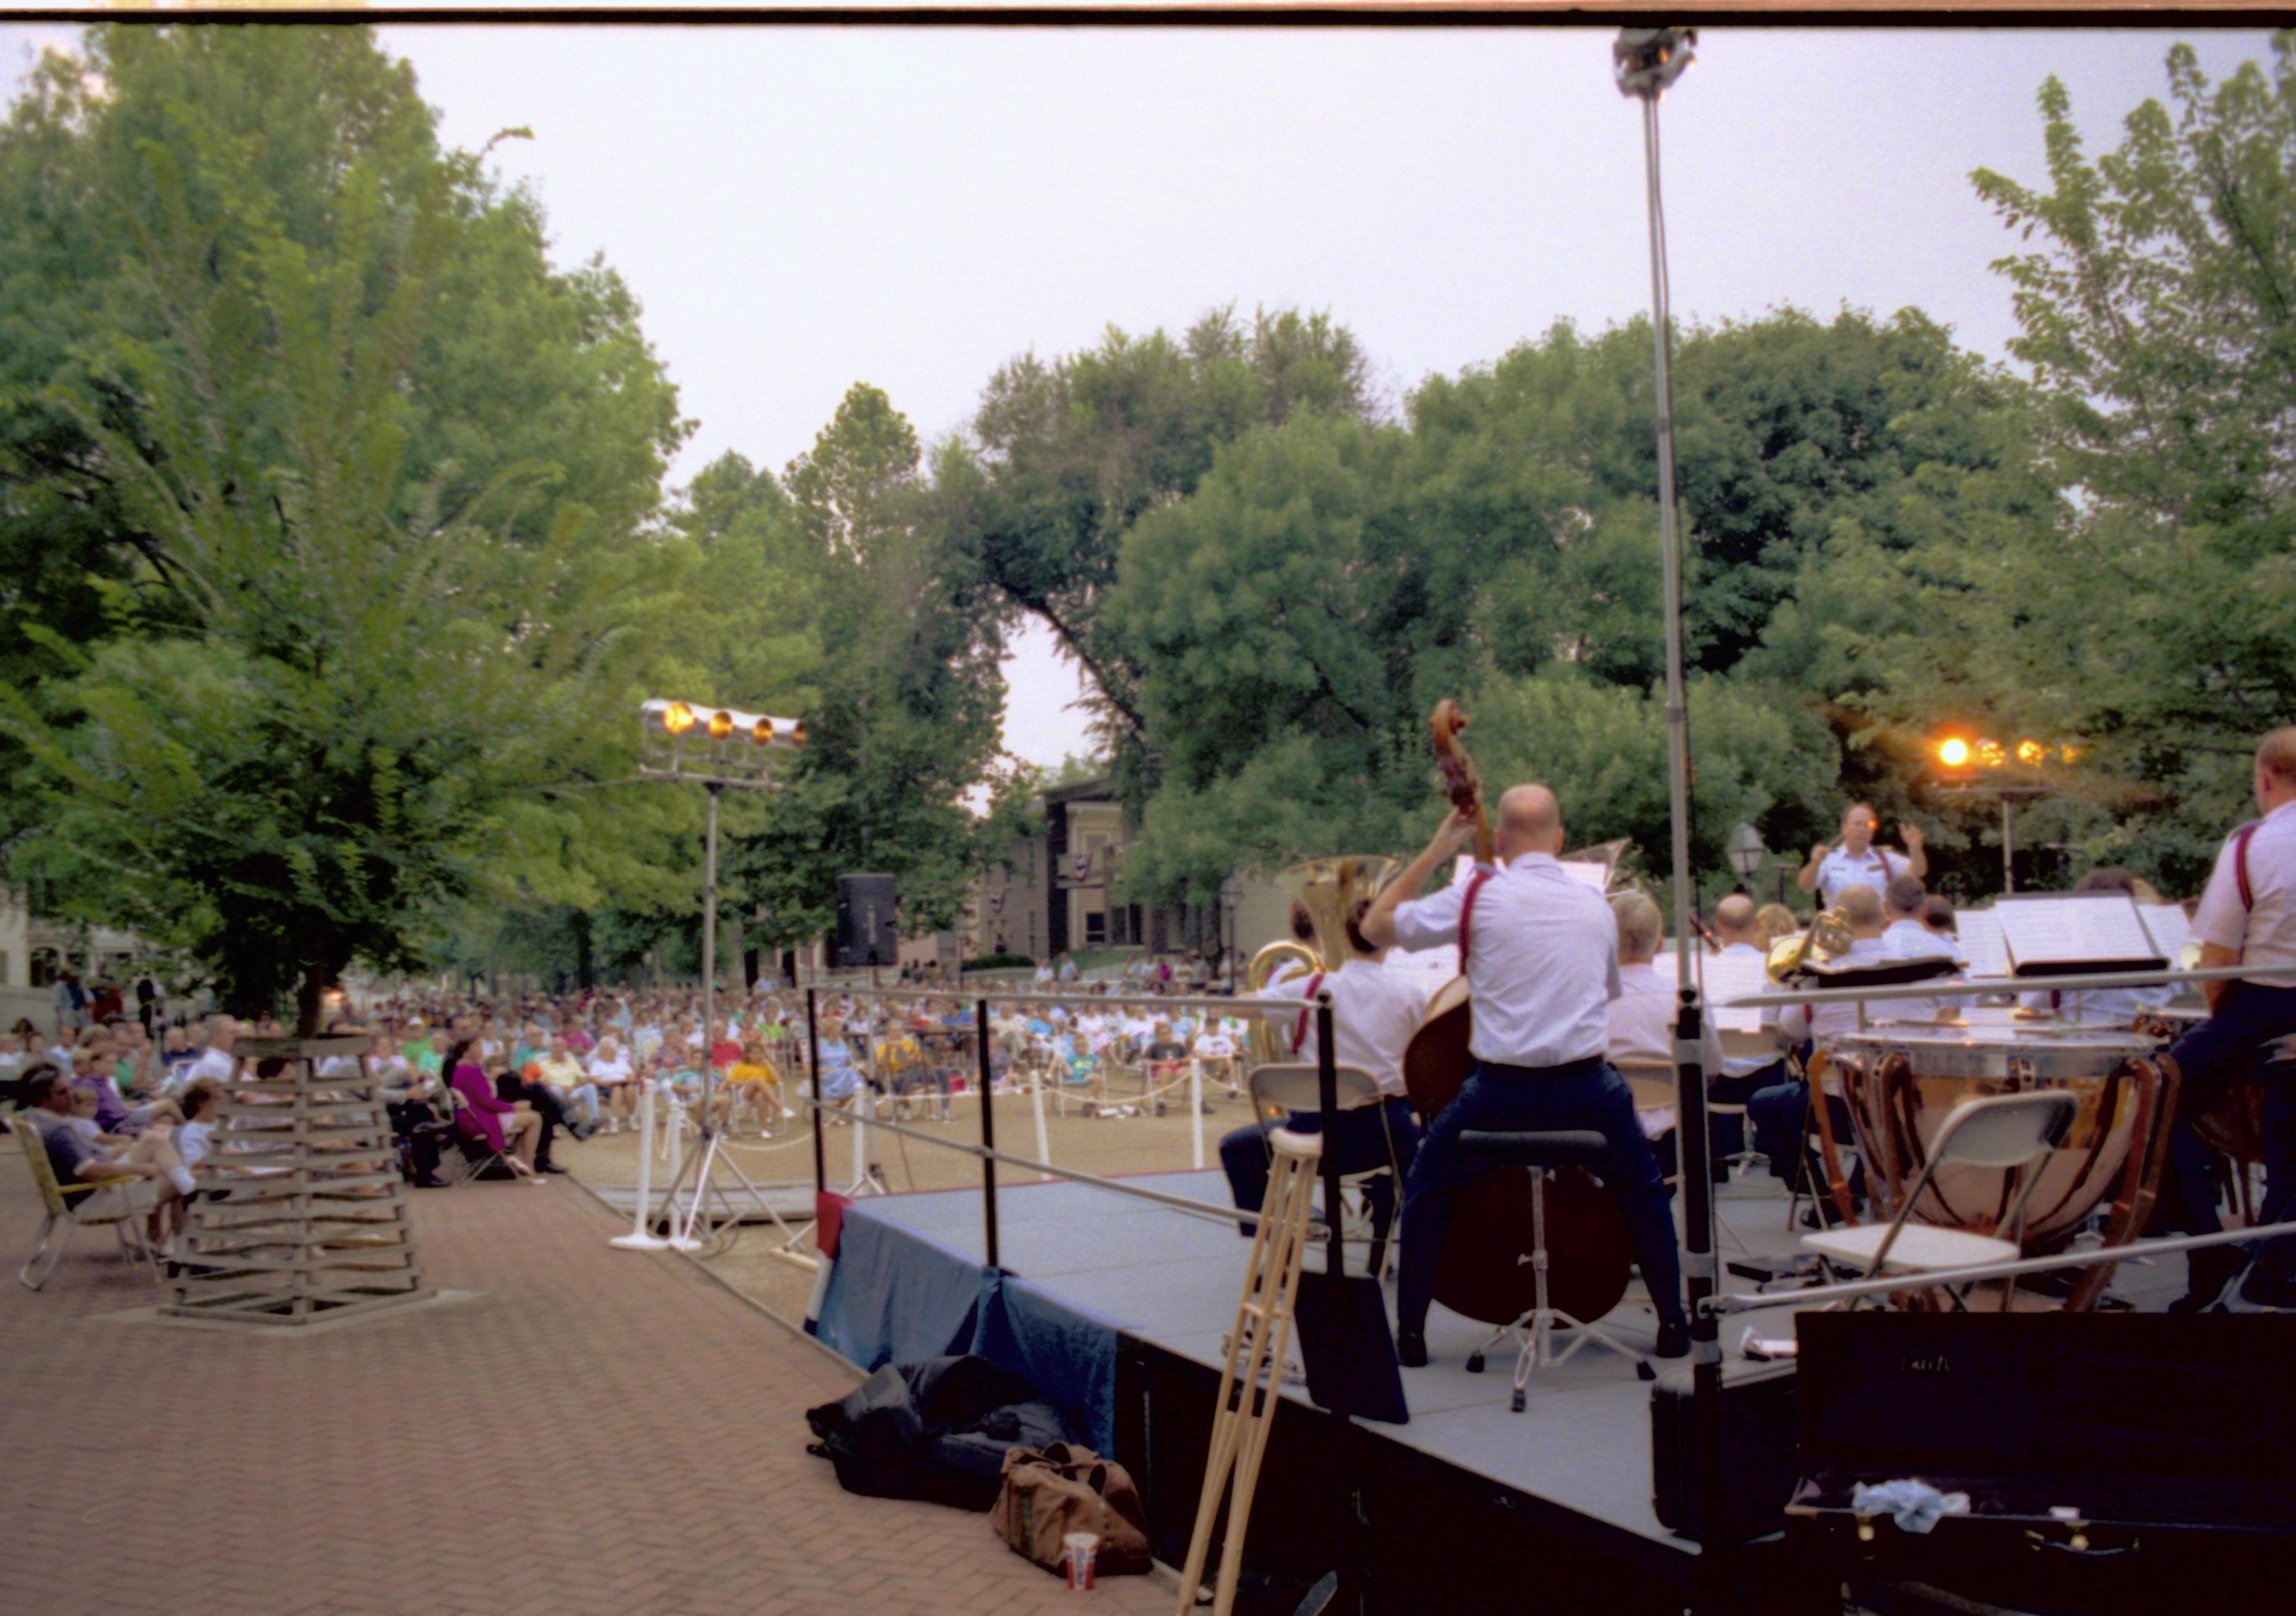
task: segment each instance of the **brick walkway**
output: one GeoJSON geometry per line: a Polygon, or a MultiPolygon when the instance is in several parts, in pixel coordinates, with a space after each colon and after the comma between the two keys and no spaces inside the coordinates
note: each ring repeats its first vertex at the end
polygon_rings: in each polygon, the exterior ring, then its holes
{"type": "Polygon", "coordinates": [[[288,1341],[104,1318],[154,1301],[156,1290],[112,1254],[109,1231],[85,1231],[39,1296],[13,1283],[37,1210],[13,1139],[0,1139],[0,1445],[11,1516],[0,1551],[0,1612],[260,1616],[316,1612],[508,1616],[634,1612],[677,1616],[1169,1611],[1174,1595],[1159,1578],[1117,1579],[1080,1595],[1005,1551],[977,1514],[850,1497],[805,1448],[804,1408],[849,1390],[852,1372],[726,1294],[680,1259],[610,1251],[619,1223],[572,1185],[472,1184],[414,1198],[431,1281],[477,1298],[288,1341]]]}

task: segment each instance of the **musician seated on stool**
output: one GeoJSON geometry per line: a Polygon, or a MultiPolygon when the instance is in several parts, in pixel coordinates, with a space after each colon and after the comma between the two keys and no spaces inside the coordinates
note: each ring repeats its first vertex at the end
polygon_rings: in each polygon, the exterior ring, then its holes
{"type": "MultiPolygon", "coordinates": [[[[1759,1090],[1747,1103],[1749,1118],[1754,1127],[1757,1146],[1767,1157],[1773,1176],[1791,1181],[1802,1135],[1808,1124],[1808,1093],[1807,1081],[1795,1079],[1759,1090]]],[[[1854,941],[1839,963],[1850,967],[1885,964],[1893,957],[1882,936],[1886,928],[1882,899],[1873,888],[1855,883],[1837,894],[1835,906],[1854,941]]],[[[1806,1041],[1820,1046],[1858,1029],[1857,1005],[1852,1002],[1815,1005],[1790,1005],[1781,1010],[1778,1023],[1781,1035],[1792,1044],[1806,1041]]],[[[1846,1105],[1828,1079],[1827,1111],[1837,1138],[1849,1136],[1852,1125],[1846,1105]]],[[[1851,1180],[1852,1195],[1862,1195],[1862,1163],[1851,1180]]]]}
{"type": "MultiPolygon", "coordinates": [[[[1282,1034],[1297,1062],[1316,1062],[1320,1057],[1314,996],[1327,988],[1332,997],[1335,1063],[1360,1068],[1374,1077],[1385,1097],[1380,1104],[1341,1112],[1332,1144],[1341,1174],[1366,1172],[1391,1162],[1398,1175],[1410,1170],[1420,1134],[1405,1092],[1402,1056],[1425,1013],[1427,991],[1418,974],[1385,969],[1386,949],[1374,946],[1361,929],[1372,900],[1362,898],[1350,906],[1344,924],[1349,957],[1338,972],[1302,973],[1270,985],[1263,997],[1300,1002],[1301,1009],[1282,1034]]],[[[1270,1168],[1262,1121],[1224,1136],[1218,1150],[1239,1209],[1257,1212],[1264,1204],[1270,1168]]],[[[1375,1233],[1383,1235],[1393,1218],[1396,1189],[1392,1179],[1383,1177],[1367,1182],[1363,1192],[1375,1233]]],[[[1319,1132],[1319,1112],[1293,1112],[1283,1124],[1296,1132],[1319,1132]]]]}
{"type": "Polygon", "coordinates": [[[1430,1128],[1406,1178],[1398,1285],[1398,1356],[1407,1367],[1427,1364],[1424,1329],[1444,1238],[1460,1191],[1496,1169],[1462,1157],[1457,1143],[1461,1132],[1592,1129],[1604,1136],[1609,1153],[1595,1170],[1619,1197],[1660,1323],[1658,1356],[1684,1357],[1690,1346],[1674,1226],[1660,1168],[1640,1128],[1630,1088],[1606,1060],[1609,1003],[1620,995],[1616,923],[1602,896],[1569,877],[1556,860],[1565,841],[1560,805],[1546,786],[1520,783],[1499,800],[1496,841],[1500,868],[1483,867],[1431,897],[1419,898],[1435,868],[1450,861],[1475,822],[1472,813],[1452,812],[1424,851],[1379,896],[1361,927],[1371,945],[1421,950],[1456,941],[1468,982],[1476,1069],[1430,1128]]]}
{"type": "MultiPolygon", "coordinates": [[[[2236,965],[2259,967],[2253,977],[2202,983],[2210,1017],[2177,1042],[2169,1053],[2183,1079],[2169,1148],[2179,1212],[2187,1233],[2212,1233],[2220,1230],[2208,1150],[2194,1131],[2192,1120],[2263,1068],[2274,1042],[2296,1032],[2296,726],[2284,726],[2265,734],[2254,757],[2252,785],[2261,817],[2234,832],[2220,851],[2192,923],[2203,969],[2236,965]]],[[[2296,1209],[2296,1094],[2288,1081],[2275,1081],[2264,1089],[2262,1123],[2267,1185],[2259,1218],[2267,1224],[2286,1220],[2296,1209]]],[[[2229,1305],[2238,1308],[2296,1308],[2296,1253],[2279,1241],[2256,1250],[2254,1267],[2229,1305]]],[[[2189,1309],[2215,1302],[2248,1259],[2236,1251],[2210,1247],[2190,1254],[2188,1296],[2177,1306],[2189,1309]]]]}
{"type": "MultiPolygon", "coordinates": [[[[1760,1054],[1723,1056],[1718,1075],[1709,1083],[1710,1102],[1733,1105],[1750,1105],[1755,1094],[1786,1081],[1787,1071],[1782,1054],[1760,1054]]],[[[1713,929],[1722,956],[1743,955],[1765,962],[1768,946],[1762,937],[1755,900],[1743,894],[1733,894],[1721,899],[1715,909],[1713,929]]],[[[1744,1146],[1742,1119],[1726,1116],[1711,1120],[1715,1181],[1720,1183],[1727,1177],[1726,1160],[1744,1146]]],[[[1775,1036],[1777,1018],[1775,1010],[1765,1010],[1760,1022],[1765,1031],[1775,1036]]]]}
{"type": "MultiPolygon", "coordinates": [[[[1678,1002],[1678,983],[1674,972],[1659,971],[1653,960],[1663,934],[1663,917],[1655,901],[1640,892],[1625,892],[1611,899],[1618,936],[1621,994],[1608,1005],[1607,1058],[1616,1066],[1665,1068],[1670,1074],[1673,1064],[1673,1029],[1678,1002]]],[[[1670,1104],[1660,1111],[1637,1111],[1664,1177],[1671,1181],[1677,1171],[1675,1112],[1670,1104]]],[[[1737,1147],[1728,1141],[1738,1122],[1736,1117],[1717,1117],[1709,1121],[1714,1149],[1712,1176],[1718,1183],[1727,1178],[1727,1155],[1737,1147]]],[[[1722,1069],[1720,1048],[1711,1022],[1706,1025],[1706,1070],[1718,1074],[1722,1069]]]]}
{"type": "MultiPolygon", "coordinates": [[[[1882,939],[1893,957],[1903,959],[1949,958],[1957,965],[1966,964],[1956,941],[1939,938],[1922,922],[1928,895],[1921,880],[1909,874],[1890,878],[1881,892],[1885,925],[1882,939]]],[[[1950,995],[1932,998],[1889,1001],[1888,1019],[1906,1021],[1937,1020],[1940,1013],[1957,1014],[1961,999],[1950,995]]]]}

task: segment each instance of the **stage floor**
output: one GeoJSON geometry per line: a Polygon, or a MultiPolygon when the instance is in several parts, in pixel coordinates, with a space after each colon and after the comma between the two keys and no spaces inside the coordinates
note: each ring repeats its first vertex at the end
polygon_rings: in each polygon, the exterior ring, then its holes
{"type": "MultiPolygon", "coordinates": [[[[1513,1351],[1494,1351],[1485,1374],[1469,1374],[1464,1360],[1491,1330],[1437,1306],[1428,1323],[1429,1367],[1402,1374],[1412,1419],[1402,1426],[1363,1422],[1362,1429],[1685,1555],[1697,1550],[1660,1526],[1652,1511],[1649,1386],[1622,1358],[1591,1348],[1533,1376],[1527,1411],[1509,1412],[1513,1351]]],[[[1248,1246],[1234,1226],[1069,1183],[1005,1185],[998,1197],[1003,1267],[1078,1312],[1178,1356],[1218,1368],[1242,1283],[1248,1246]]],[[[984,1262],[981,1196],[976,1192],[936,1192],[866,1198],[845,1214],[900,1229],[972,1266],[984,1262]]],[[[1798,1245],[1785,1228],[1785,1202],[1764,1189],[1757,1194],[1726,1192],[1718,1203],[1724,1259],[1789,1255],[1798,1245]]],[[[1130,1182],[1211,1204],[1227,1203],[1227,1184],[1218,1170],[1145,1176],[1130,1182]]],[[[1640,1282],[1603,1325],[1629,1347],[1647,1351],[1656,1328],[1640,1282]]],[[[1731,1346],[1750,1321],[1759,1333],[1791,1333],[1784,1308],[1732,1325],[1731,1346]]],[[[1306,1404],[1304,1387],[1291,1384],[1285,1396],[1306,1404]]]]}

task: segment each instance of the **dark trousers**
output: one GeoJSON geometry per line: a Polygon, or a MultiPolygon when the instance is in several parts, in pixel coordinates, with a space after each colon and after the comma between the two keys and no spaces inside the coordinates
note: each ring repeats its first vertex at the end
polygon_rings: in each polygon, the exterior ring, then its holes
{"type": "MultiPolygon", "coordinates": [[[[1419,1130],[1407,1100],[1397,1095],[1376,1106],[1365,1106],[1339,1112],[1331,1144],[1341,1174],[1369,1172],[1390,1164],[1391,1139],[1393,1162],[1398,1173],[1409,1173],[1419,1145],[1419,1130]]],[[[1218,1149],[1238,1209],[1258,1212],[1264,1205],[1270,1172],[1269,1149],[1262,1128],[1255,1124],[1234,1130],[1222,1137],[1218,1149]]],[[[1392,1221],[1397,1194],[1393,1177],[1383,1175],[1367,1182],[1363,1189],[1366,1209],[1372,1216],[1375,1238],[1383,1238],[1392,1221]]],[[[1292,1112],[1283,1125],[1298,1133],[1316,1134],[1322,1130],[1320,1112],[1292,1112]]],[[[1243,1223],[1241,1232],[1249,1236],[1254,1226],[1243,1223]]]]}
{"type": "MultiPolygon", "coordinates": [[[[1795,1160],[1808,1123],[1808,1085],[1800,1079],[1791,1079],[1760,1090],[1746,1102],[1748,1118],[1754,1127],[1756,1147],[1767,1158],[1773,1176],[1792,1182],[1796,1176],[1795,1160]]],[[[1846,1103],[1840,1096],[1826,1095],[1827,1114],[1837,1143],[1854,1140],[1854,1125],[1846,1103]]],[[[1852,1167],[1849,1183],[1851,1194],[1863,1199],[1865,1178],[1861,1160],[1852,1167]]],[[[1814,1190],[1822,1182],[1814,1167],[1808,1180],[1814,1190]]]]}
{"type": "Polygon", "coordinates": [[[570,1128],[570,1121],[562,1102],[552,1089],[538,1081],[524,1081],[505,1074],[496,1079],[497,1097],[509,1103],[525,1099],[543,1120],[537,1144],[535,1161],[537,1168],[546,1167],[552,1160],[552,1147],[558,1132],[570,1128]]]}
{"type": "Polygon", "coordinates": [[[1551,1068],[1533,1069],[1482,1063],[1429,1128],[1406,1178],[1398,1300],[1398,1329],[1422,1333],[1434,1290],[1437,1266],[1457,1195],[1469,1185],[1500,1169],[1462,1158],[1456,1144],[1462,1131],[1537,1131],[1592,1129],[1603,1135],[1611,1152],[1595,1171],[1619,1197],[1642,1274],[1662,1322],[1683,1322],[1679,1253],[1664,1179],[1636,1117],[1632,1091],[1621,1077],[1598,1056],[1551,1068]]]}
{"type": "MultiPolygon", "coordinates": [[[[2213,1233],[2221,1230],[2210,1153],[2191,1121],[2233,1086],[2256,1079],[2263,1065],[2263,1045],[2296,1031],[2296,988],[2275,988],[2235,981],[2209,1019],[2177,1041],[2170,1052],[2183,1079],[2168,1151],[2177,1213],[2187,1233],[2213,1233]]],[[[2267,1223],[2284,1220],[2296,1206],[2296,1085],[2282,1079],[2266,1086],[2262,1120],[2267,1184],[2259,1219],[2267,1223]]],[[[2296,1274],[2296,1253],[2284,1250],[2289,1242],[2277,1242],[2262,1253],[2267,1271],[2283,1277],[2296,1274]]]]}
{"type": "Polygon", "coordinates": [[[435,1180],[441,1154],[435,1112],[429,1103],[418,1100],[390,1103],[386,1108],[395,1136],[405,1144],[412,1178],[418,1182],[435,1180]]]}
{"type": "MultiPolygon", "coordinates": [[[[1715,1077],[1707,1084],[1710,1104],[1750,1105],[1754,1095],[1785,1080],[1782,1060],[1741,1078],[1715,1077]]],[[[1743,1148],[1743,1120],[1736,1114],[1709,1115],[1710,1174],[1717,1185],[1728,1179],[1728,1161],[1743,1148]]],[[[1664,1177],[1671,1179],[1678,1173],[1678,1128],[1660,1136],[1652,1145],[1664,1177]]]]}

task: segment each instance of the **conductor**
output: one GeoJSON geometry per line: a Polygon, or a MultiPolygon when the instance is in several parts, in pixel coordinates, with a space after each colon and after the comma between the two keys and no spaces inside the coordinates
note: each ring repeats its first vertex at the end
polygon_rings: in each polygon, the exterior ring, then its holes
{"type": "Polygon", "coordinates": [[[1455,857],[1474,825],[1473,815],[1453,811],[1424,851],[1381,893],[1360,928],[1374,947],[1420,950],[1457,942],[1473,1008],[1471,1051],[1478,1063],[1456,1100],[1433,1120],[1406,1180],[1398,1303],[1398,1358],[1409,1368],[1428,1363],[1423,1333],[1444,1238],[1458,1193],[1495,1168],[1464,1159],[1457,1146],[1463,1130],[1593,1129],[1603,1135],[1611,1152],[1595,1171],[1618,1196],[1660,1321],[1656,1355],[1682,1358],[1690,1348],[1673,1220],[1660,1169],[1638,1123],[1631,1089],[1606,1061],[1609,1003],[1621,993],[1615,921],[1603,896],[1571,879],[1557,862],[1564,834],[1559,802],[1544,785],[1525,783],[1500,798],[1495,840],[1499,868],[1482,867],[1430,898],[1419,897],[1435,869],[1455,857]]]}

